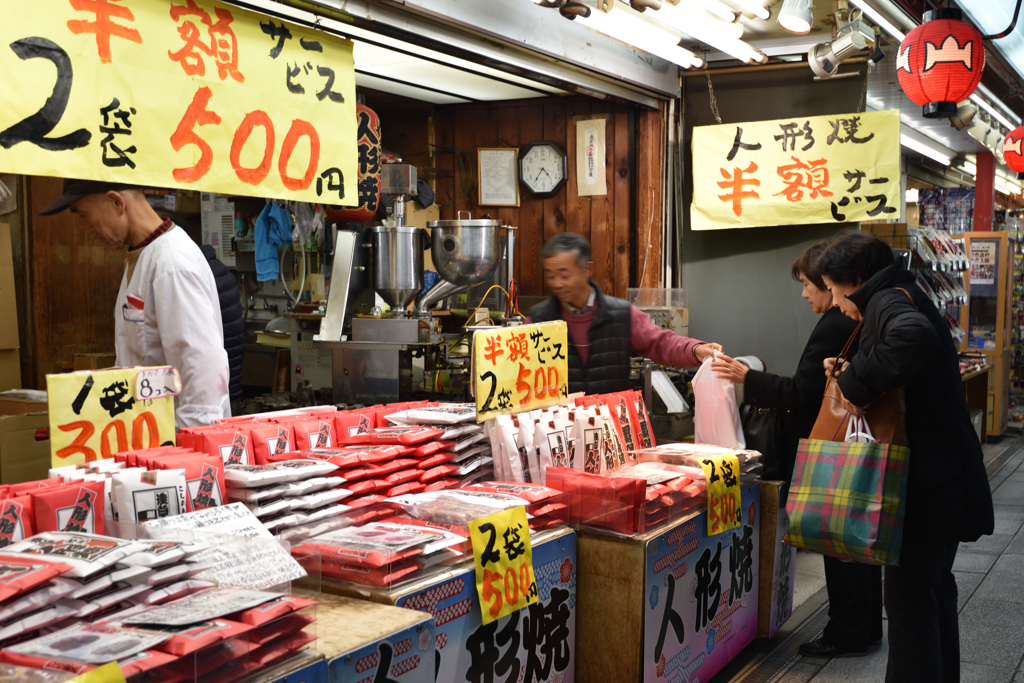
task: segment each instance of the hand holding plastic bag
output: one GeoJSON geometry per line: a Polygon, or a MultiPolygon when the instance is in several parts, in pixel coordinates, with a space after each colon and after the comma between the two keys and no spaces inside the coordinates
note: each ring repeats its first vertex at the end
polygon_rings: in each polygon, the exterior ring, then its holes
{"type": "Polygon", "coordinates": [[[719,379],[711,369],[712,356],[707,356],[703,361],[692,382],[695,402],[695,442],[739,449],[745,448],[745,441],[740,418],[735,386],[731,381],[719,379]]]}

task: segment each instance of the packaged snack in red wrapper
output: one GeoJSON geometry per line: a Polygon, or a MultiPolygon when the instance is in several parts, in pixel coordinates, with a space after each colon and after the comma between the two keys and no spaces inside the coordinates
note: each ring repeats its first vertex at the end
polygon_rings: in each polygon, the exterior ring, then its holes
{"type": "Polygon", "coordinates": [[[409,454],[410,457],[417,458],[423,458],[451,448],[455,445],[455,441],[436,440],[413,449],[409,454]]]}
{"type": "Polygon", "coordinates": [[[644,480],[586,474],[565,468],[551,468],[547,474],[548,486],[568,493],[574,501],[578,501],[578,522],[585,525],[608,529],[625,534],[632,534],[639,531],[641,518],[640,509],[646,498],[646,484],[644,480]]]}
{"type": "Polygon", "coordinates": [[[608,396],[608,405],[612,416],[617,425],[626,453],[627,461],[633,462],[637,460],[635,453],[643,448],[642,444],[638,441],[639,432],[638,431],[639,421],[634,422],[627,400],[622,394],[613,394],[608,396]]]}
{"type": "Polygon", "coordinates": [[[259,647],[286,637],[292,636],[316,621],[314,616],[302,614],[293,614],[255,629],[248,634],[250,644],[259,647]]]}
{"type": "Polygon", "coordinates": [[[609,453],[613,459],[615,465],[612,469],[616,467],[622,467],[626,465],[625,445],[622,442],[622,435],[618,428],[618,420],[612,418],[611,414],[607,405],[601,404],[598,408],[599,415],[602,419],[602,427],[605,441],[608,445],[609,453]]]}
{"type": "Polygon", "coordinates": [[[166,666],[177,661],[177,657],[153,649],[141,652],[126,658],[118,659],[118,666],[125,678],[136,683],[143,683],[147,680],[152,681],[159,680],[163,683],[171,683],[165,678],[144,678],[148,673],[151,677],[159,667],[166,666]]]}
{"type": "Polygon", "coordinates": [[[455,473],[461,469],[459,465],[451,464],[443,464],[422,472],[419,481],[425,484],[429,484],[455,473]]]}
{"type": "Polygon", "coordinates": [[[27,556],[11,555],[0,555],[0,603],[4,603],[39,587],[70,570],[68,565],[27,556]]]}
{"type": "Polygon", "coordinates": [[[540,503],[557,496],[562,496],[563,492],[556,489],[534,484],[523,484],[491,481],[472,484],[464,487],[463,491],[470,491],[508,495],[518,497],[526,504],[540,503]]]}
{"type": "Polygon", "coordinates": [[[253,608],[229,615],[229,619],[253,626],[259,627],[283,616],[288,615],[317,603],[312,600],[290,596],[283,596],[253,608]]]}
{"type": "Polygon", "coordinates": [[[420,569],[417,565],[410,563],[380,568],[363,567],[355,565],[328,563],[324,562],[321,567],[323,576],[374,587],[388,587],[420,569]]]}
{"type": "Polygon", "coordinates": [[[418,463],[417,460],[410,458],[400,458],[389,462],[377,464],[372,467],[373,472],[371,476],[378,478],[384,478],[393,473],[403,470],[415,470],[418,463]]]}
{"type": "Polygon", "coordinates": [[[293,439],[293,429],[288,425],[275,424],[254,428],[250,431],[253,444],[253,453],[257,465],[265,465],[271,463],[271,457],[296,450],[293,439]]]}
{"type": "Polygon", "coordinates": [[[393,486],[395,486],[419,479],[423,473],[421,470],[414,468],[397,471],[384,477],[387,482],[393,486]]]}
{"type": "Polygon", "coordinates": [[[388,482],[383,480],[365,479],[364,480],[347,484],[348,489],[355,496],[363,496],[374,492],[385,487],[389,486],[388,482]]]}
{"type": "Polygon", "coordinates": [[[333,448],[336,444],[334,432],[334,419],[325,420],[315,420],[299,421],[293,424],[293,430],[295,434],[296,446],[298,450],[309,448],[333,448]]]}
{"type": "Polygon", "coordinates": [[[102,535],[104,528],[105,484],[100,481],[95,482],[85,482],[30,492],[34,514],[33,528],[37,533],[48,531],[63,531],[102,535]]]}
{"type": "Polygon", "coordinates": [[[34,490],[47,488],[55,486],[60,486],[64,483],[62,477],[52,477],[47,479],[31,481],[16,484],[12,484],[7,487],[7,491],[5,497],[15,497],[34,490]]]}
{"type": "MultiPolygon", "coordinates": [[[[366,495],[354,500],[347,500],[346,505],[353,509],[358,509],[381,504],[387,502],[387,498],[381,495],[366,495]]],[[[354,521],[353,524],[359,524],[359,522],[354,521]]]]}
{"type": "Polygon", "coordinates": [[[411,427],[394,427],[368,430],[369,431],[348,436],[339,435],[339,442],[350,445],[360,445],[367,444],[374,445],[381,444],[416,445],[430,440],[437,439],[445,430],[425,427],[413,426],[411,427]]]}
{"type": "MultiPolygon", "coordinates": [[[[58,672],[76,675],[86,673],[97,668],[93,665],[77,662],[66,661],[28,655],[23,655],[5,650],[0,650],[0,660],[11,666],[58,672]]],[[[47,678],[26,677],[28,683],[34,683],[38,680],[47,681],[47,678]]],[[[53,678],[57,681],[64,680],[60,678],[53,678]]]]}
{"type": "Polygon", "coordinates": [[[350,527],[312,539],[302,546],[307,551],[320,551],[323,562],[343,563],[377,568],[392,564],[422,553],[424,546],[436,540],[436,536],[427,532],[412,528],[404,529],[395,529],[374,523],[359,527],[350,527]]]}
{"type": "Polygon", "coordinates": [[[34,512],[32,506],[32,500],[30,496],[26,495],[0,501],[0,548],[23,540],[34,535],[35,531],[33,525],[34,512]]]}
{"type": "Polygon", "coordinates": [[[421,470],[426,470],[452,461],[455,457],[455,453],[446,451],[435,454],[418,461],[416,467],[421,470]]]}
{"type": "Polygon", "coordinates": [[[373,414],[367,411],[339,411],[334,417],[336,441],[342,441],[346,437],[362,431],[369,431],[375,427],[373,414]]]}
{"type": "Polygon", "coordinates": [[[252,449],[250,430],[246,429],[235,428],[230,430],[212,431],[203,433],[203,453],[221,456],[223,464],[236,464],[245,465],[256,464],[252,449]]]}
{"type": "Polygon", "coordinates": [[[459,487],[462,483],[460,480],[451,478],[444,478],[425,486],[422,492],[434,492],[459,487]]]}
{"type": "Polygon", "coordinates": [[[420,482],[408,482],[397,485],[383,491],[382,496],[391,497],[423,491],[426,485],[420,482]]]}
{"type": "Polygon", "coordinates": [[[153,469],[174,469],[183,468],[185,472],[187,492],[186,503],[186,511],[191,512],[224,505],[225,495],[225,478],[223,461],[218,455],[194,454],[189,456],[157,458],[153,460],[153,469]]]}
{"type": "Polygon", "coordinates": [[[225,639],[231,638],[251,631],[253,626],[224,619],[215,619],[208,621],[184,627],[169,627],[160,631],[173,634],[170,639],[153,647],[163,652],[180,657],[190,654],[207,646],[225,639]]]}
{"type": "Polygon", "coordinates": [[[340,450],[358,453],[360,456],[360,462],[371,464],[383,461],[388,461],[397,457],[403,457],[411,454],[416,447],[396,444],[385,444],[383,445],[347,445],[339,446],[340,450]]]}
{"type": "Polygon", "coordinates": [[[101,536],[78,533],[54,532],[44,532],[7,547],[4,555],[17,554],[30,558],[40,557],[49,561],[67,565],[72,568],[64,575],[74,578],[90,576],[111,566],[144,547],[140,543],[101,536]]]}
{"type": "Polygon", "coordinates": [[[643,401],[642,396],[639,392],[633,392],[633,398],[629,403],[633,410],[632,415],[634,415],[638,426],[639,442],[643,448],[654,448],[656,444],[652,429],[650,425],[650,419],[645,405],[643,401]]]}

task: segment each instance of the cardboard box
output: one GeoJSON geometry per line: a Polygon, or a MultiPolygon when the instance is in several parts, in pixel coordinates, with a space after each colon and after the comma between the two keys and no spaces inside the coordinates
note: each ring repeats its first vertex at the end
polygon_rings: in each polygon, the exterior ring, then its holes
{"type": "Polygon", "coordinates": [[[8,395],[0,395],[0,415],[22,415],[31,413],[48,412],[48,404],[47,400],[36,400],[8,395]]]}
{"type": "Polygon", "coordinates": [[[10,227],[7,222],[0,222],[0,319],[4,320],[4,324],[0,326],[0,349],[16,349],[20,347],[17,319],[17,299],[15,292],[13,260],[10,227]]]}
{"type": "Polygon", "coordinates": [[[20,359],[20,353],[18,348],[0,350],[0,391],[5,391],[22,387],[22,383],[20,359]]]}
{"type": "Polygon", "coordinates": [[[0,415],[0,484],[11,484],[35,480],[45,479],[51,466],[50,440],[36,441],[36,430],[49,428],[48,415],[45,411],[20,415],[0,415]]]}
{"type": "Polygon", "coordinates": [[[116,358],[116,354],[109,352],[100,352],[98,353],[78,353],[74,354],[73,367],[74,371],[89,370],[94,370],[114,367],[116,358]]]}

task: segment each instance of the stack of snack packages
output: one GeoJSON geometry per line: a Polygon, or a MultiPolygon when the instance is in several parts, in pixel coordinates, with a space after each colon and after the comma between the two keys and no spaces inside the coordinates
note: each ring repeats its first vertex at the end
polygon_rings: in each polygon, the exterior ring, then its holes
{"type": "Polygon", "coordinates": [[[531,532],[564,523],[567,508],[563,492],[538,485],[494,482],[475,482],[459,488],[401,494],[387,500],[388,516],[381,520],[354,526],[312,538],[291,550],[297,559],[319,558],[322,576],[365,586],[391,588],[401,583],[421,578],[432,572],[449,569],[451,565],[471,561],[473,557],[469,528],[470,521],[513,507],[525,506],[531,532]]]}
{"type": "Polygon", "coordinates": [[[16,615],[0,623],[0,661],[11,665],[79,674],[116,660],[126,678],[144,674],[144,680],[176,681],[199,680],[226,681],[291,657],[316,638],[310,632],[312,601],[280,594],[215,587],[211,583],[182,578],[202,569],[189,558],[204,549],[203,545],[164,541],[130,541],[95,535],[53,531],[5,548],[0,558],[5,573],[0,581],[0,611],[16,615]],[[206,609],[211,603],[222,607],[218,612],[206,609]]]}
{"type": "MultiPolygon", "coordinates": [[[[490,444],[481,425],[475,424],[476,412],[472,405],[456,404],[416,404],[398,409],[394,406],[335,413],[333,425],[322,419],[317,432],[326,435],[319,443],[326,445],[269,453],[265,456],[268,465],[300,459],[332,464],[337,468],[336,476],[344,480],[340,486],[349,494],[343,504],[350,509],[345,519],[356,527],[391,515],[391,509],[383,504],[388,498],[411,493],[443,490],[494,477],[490,444]]],[[[257,441],[257,454],[265,451],[257,441]]]]}
{"type": "Polygon", "coordinates": [[[327,461],[300,459],[289,459],[262,465],[231,464],[225,466],[226,494],[229,502],[241,502],[258,518],[265,528],[280,540],[294,542],[340,528],[352,522],[345,516],[351,509],[341,502],[353,494],[344,487],[345,479],[334,474],[339,467],[327,461]]]}
{"type": "MultiPolygon", "coordinates": [[[[31,527],[31,533],[46,531],[81,531],[98,534],[113,533],[117,522],[132,524],[223,505],[225,497],[224,464],[219,456],[213,456],[187,448],[168,446],[119,453],[109,458],[86,464],[50,469],[50,479],[35,483],[47,489],[57,486],[78,492],[75,502],[66,492],[55,514],[49,514],[50,507],[43,499],[31,501],[36,524],[31,527]],[[87,503],[96,506],[95,520],[79,525],[82,512],[79,508],[87,503]],[[76,507],[75,512],[70,513],[69,504],[76,507]],[[96,493],[95,500],[87,492],[96,493]]],[[[36,497],[55,494],[43,494],[36,492],[36,497]]]]}

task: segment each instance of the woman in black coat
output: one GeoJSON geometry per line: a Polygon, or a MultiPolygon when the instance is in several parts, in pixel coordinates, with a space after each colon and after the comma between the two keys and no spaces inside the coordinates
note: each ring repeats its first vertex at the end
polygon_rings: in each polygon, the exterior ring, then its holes
{"type": "MultiPolygon", "coordinates": [[[[802,296],[821,317],[808,340],[793,378],[748,369],[745,365],[722,355],[712,366],[717,376],[744,385],[744,401],[760,407],[788,410],[785,452],[775,454],[776,463],[766,467],[765,477],[791,481],[799,438],[808,438],[819,412],[827,382],[821,367],[825,359],[838,355],[855,330],[857,324],[832,305],[832,296],[813,265],[828,245],[828,240],[812,245],[792,265],[792,276],[803,284],[802,296]]],[[[829,602],[829,622],[820,638],[800,645],[801,654],[822,657],[855,656],[866,654],[870,643],[880,642],[882,634],[881,568],[848,562],[825,556],[824,565],[829,602]]]]}
{"type": "MultiPolygon", "coordinates": [[[[850,233],[834,239],[815,264],[836,304],[852,320],[863,320],[859,352],[850,358],[837,381],[849,412],[859,414],[884,393],[904,386],[910,458],[905,518],[899,566],[885,567],[885,604],[888,616],[889,654],[886,683],[943,683],[959,681],[959,642],[956,582],[952,570],[959,542],[975,542],[981,535],[993,533],[995,515],[980,444],[970,420],[959,371],[957,351],[942,316],[915,283],[914,275],[895,266],[890,247],[871,233],[850,233]]],[[[830,371],[836,359],[827,359],[824,367],[830,371]]]]}

